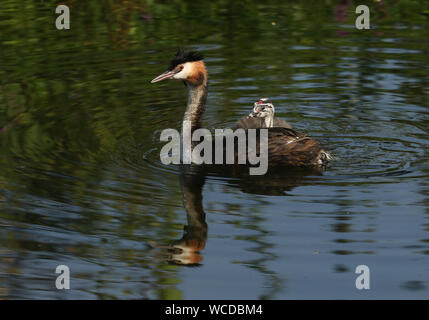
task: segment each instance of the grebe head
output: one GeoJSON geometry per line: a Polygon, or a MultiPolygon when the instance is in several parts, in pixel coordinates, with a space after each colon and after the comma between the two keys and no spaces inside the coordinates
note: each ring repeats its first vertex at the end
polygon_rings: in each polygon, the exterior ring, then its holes
{"type": "Polygon", "coordinates": [[[274,105],[270,102],[268,98],[262,98],[258,100],[258,101],[254,103],[254,107],[253,111],[249,114],[248,118],[258,117],[262,118],[269,117],[273,118],[274,116],[275,108],[274,110],[274,105]]]}
{"type": "Polygon", "coordinates": [[[205,83],[207,76],[207,74],[203,60],[203,56],[201,54],[194,51],[188,52],[184,52],[181,48],[177,52],[175,57],[171,60],[170,65],[166,71],[155,78],[150,82],[152,83],[159,82],[168,79],[174,79],[183,80],[187,84],[193,85],[197,85],[205,83]]]}

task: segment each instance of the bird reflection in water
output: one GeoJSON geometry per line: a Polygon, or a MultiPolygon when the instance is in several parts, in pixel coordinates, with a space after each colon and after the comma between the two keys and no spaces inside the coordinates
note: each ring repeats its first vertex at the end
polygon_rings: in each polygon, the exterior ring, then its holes
{"type": "Polygon", "coordinates": [[[162,259],[174,264],[190,266],[199,266],[203,259],[200,253],[205,247],[207,238],[207,224],[205,220],[205,214],[202,203],[202,191],[205,180],[205,176],[201,171],[203,167],[193,165],[189,166],[184,166],[180,176],[181,184],[183,195],[183,202],[187,217],[187,224],[184,228],[184,233],[181,239],[173,241],[168,245],[155,245],[156,248],[161,249],[160,254],[162,259]]]}
{"type": "Polygon", "coordinates": [[[228,185],[239,188],[245,193],[276,196],[287,196],[287,192],[298,186],[311,183],[310,177],[318,176],[322,175],[322,168],[270,168],[266,175],[262,176],[249,176],[248,172],[246,167],[230,166],[196,165],[195,164],[183,166],[180,176],[184,207],[187,215],[187,224],[184,228],[184,232],[181,239],[173,241],[167,245],[154,245],[155,249],[159,249],[159,255],[158,259],[164,260],[172,264],[191,266],[200,266],[203,259],[201,252],[206,247],[208,225],[205,220],[206,216],[203,206],[203,199],[202,192],[206,177],[227,177],[228,185]]]}

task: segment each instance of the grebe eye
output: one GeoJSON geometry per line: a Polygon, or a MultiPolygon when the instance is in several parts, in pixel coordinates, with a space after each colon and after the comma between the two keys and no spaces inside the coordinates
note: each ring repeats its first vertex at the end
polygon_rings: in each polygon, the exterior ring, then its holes
{"type": "Polygon", "coordinates": [[[179,69],[180,67],[180,70],[183,70],[184,66],[182,65],[180,65],[179,69]]]}

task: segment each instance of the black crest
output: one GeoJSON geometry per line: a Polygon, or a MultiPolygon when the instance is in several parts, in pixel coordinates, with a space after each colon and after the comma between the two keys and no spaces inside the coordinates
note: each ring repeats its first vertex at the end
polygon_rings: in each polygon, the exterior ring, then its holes
{"type": "Polygon", "coordinates": [[[171,60],[168,70],[172,70],[178,65],[187,62],[198,61],[203,60],[203,55],[195,51],[185,52],[184,52],[182,48],[179,48],[177,52],[175,57],[171,60]]]}

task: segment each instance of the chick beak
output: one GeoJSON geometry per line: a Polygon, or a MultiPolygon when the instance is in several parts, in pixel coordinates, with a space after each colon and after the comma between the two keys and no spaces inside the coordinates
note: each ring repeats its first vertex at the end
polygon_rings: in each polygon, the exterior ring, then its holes
{"type": "Polygon", "coordinates": [[[258,112],[252,111],[247,117],[247,119],[253,118],[258,116],[258,112]]]}

